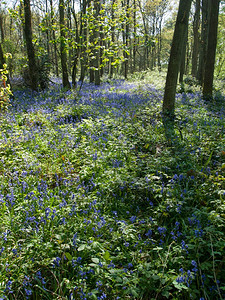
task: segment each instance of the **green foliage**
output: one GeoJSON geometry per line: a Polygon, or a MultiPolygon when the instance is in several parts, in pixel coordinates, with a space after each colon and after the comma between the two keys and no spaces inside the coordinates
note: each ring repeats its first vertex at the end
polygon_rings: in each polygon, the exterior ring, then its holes
{"type": "Polygon", "coordinates": [[[12,94],[11,89],[9,84],[7,84],[7,77],[8,73],[7,66],[5,63],[3,66],[3,69],[0,69],[1,82],[0,91],[0,112],[7,110],[7,109],[10,104],[10,97],[12,94]]]}
{"type": "Polygon", "coordinates": [[[225,33],[225,14],[223,11],[219,16],[218,34],[217,51],[215,71],[217,77],[221,79],[225,77],[225,58],[223,48],[224,50],[225,37],[224,39],[225,33]]]}
{"type": "Polygon", "coordinates": [[[162,90],[153,86],[163,87],[163,74],[154,77],[149,73],[144,73],[141,81],[135,73],[129,82],[119,80],[106,83],[97,88],[89,84],[84,84],[80,94],[70,91],[64,92],[55,84],[47,91],[33,95],[26,91],[15,92],[16,101],[1,118],[0,167],[0,216],[2,223],[0,230],[0,297],[23,299],[54,299],[61,298],[82,299],[197,299],[223,299],[225,286],[224,257],[225,178],[224,101],[223,95],[210,106],[202,100],[198,92],[177,94],[177,116],[175,122],[175,137],[170,142],[166,140],[161,118],[162,90]]]}

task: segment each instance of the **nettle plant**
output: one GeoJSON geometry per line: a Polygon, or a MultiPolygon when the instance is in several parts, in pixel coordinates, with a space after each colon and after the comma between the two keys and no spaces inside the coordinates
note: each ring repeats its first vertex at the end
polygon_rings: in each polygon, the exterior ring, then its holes
{"type": "Polygon", "coordinates": [[[8,107],[10,104],[10,97],[12,94],[11,88],[9,84],[7,84],[7,76],[8,72],[7,68],[7,64],[3,64],[3,69],[0,69],[0,79],[1,83],[0,90],[0,111],[5,111],[8,107]]]}

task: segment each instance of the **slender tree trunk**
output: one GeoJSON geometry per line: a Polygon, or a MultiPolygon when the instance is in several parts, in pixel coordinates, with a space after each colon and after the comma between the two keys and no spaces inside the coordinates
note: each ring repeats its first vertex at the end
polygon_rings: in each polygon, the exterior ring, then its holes
{"type": "Polygon", "coordinates": [[[125,26],[126,30],[126,48],[125,59],[126,57],[125,66],[125,78],[127,79],[128,74],[129,62],[129,57],[128,50],[129,46],[130,32],[130,24],[129,17],[130,19],[129,6],[129,0],[126,0],[126,28],[125,26]]]}
{"type": "MultiPolygon", "coordinates": [[[[53,28],[52,31],[52,36],[54,43],[53,42],[54,51],[55,69],[56,75],[58,78],[59,74],[58,62],[57,47],[56,40],[55,29],[53,28]]],[[[54,13],[53,4],[52,0],[50,0],[51,17],[51,22],[52,28],[54,23],[54,13]]]]}
{"type": "Polygon", "coordinates": [[[64,15],[64,0],[59,0],[59,8],[60,26],[60,49],[61,59],[62,75],[63,87],[67,89],[70,89],[70,85],[68,77],[67,63],[66,44],[65,22],[64,15]]]}
{"type": "Polygon", "coordinates": [[[184,41],[181,57],[180,70],[179,83],[183,83],[183,79],[185,72],[186,63],[187,53],[188,34],[188,29],[187,27],[185,33],[184,37],[184,41]]]}
{"type": "MultiPolygon", "coordinates": [[[[96,24],[94,24],[96,20],[95,18],[96,16],[95,14],[94,19],[92,26],[94,26],[94,28],[90,31],[89,29],[89,51],[90,49],[89,56],[89,81],[90,83],[94,83],[95,79],[95,70],[94,72],[95,64],[95,33],[96,27],[95,29],[96,24]]],[[[94,13],[93,10],[95,9],[92,4],[93,3],[89,2],[89,12],[91,9],[92,13],[94,13]]]]}
{"type": "Polygon", "coordinates": [[[155,66],[156,54],[156,50],[155,43],[154,38],[155,40],[156,26],[156,15],[154,12],[153,16],[152,27],[152,35],[153,39],[151,43],[151,60],[150,69],[153,70],[155,66]]]}
{"type": "Polygon", "coordinates": [[[76,81],[77,71],[78,60],[80,51],[79,42],[79,31],[77,18],[75,13],[74,6],[72,9],[72,14],[74,18],[75,26],[76,38],[76,46],[74,50],[73,64],[72,73],[72,83],[73,87],[76,87],[77,83],[76,81]]]}
{"type": "Polygon", "coordinates": [[[94,57],[96,58],[94,58],[95,80],[94,79],[95,85],[100,85],[100,50],[99,48],[100,44],[99,39],[100,41],[99,24],[99,18],[98,20],[100,9],[100,4],[99,0],[94,0],[95,21],[94,30],[94,57]]]}
{"type": "Polygon", "coordinates": [[[159,26],[158,41],[158,50],[157,54],[158,68],[159,72],[161,72],[161,58],[162,42],[162,17],[161,17],[159,22],[159,26]]]}
{"type": "Polygon", "coordinates": [[[124,0],[124,3],[122,0],[122,7],[125,9],[126,13],[125,23],[123,27],[123,43],[125,47],[124,54],[123,52],[124,58],[124,75],[125,79],[127,79],[128,71],[128,53],[129,37],[129,0],[124,0]]]}
{"type": "Polygon", "coordinates": [[[3,26],[3,17],[1,11],[0,14],[0,27],[1,37],[1,41],[4,42],[5,36],[3,26]]]}
{"type": "Polygon", "coordinates": [[[77,85],[76,79],[77,73],[77,71],[78,57],[77,52],[74,57],[74,59],[72,71],[72,83],[73,87],[76,87],[77,85]]]}
{"type": "Polygon", "coordinates": [[[218,22],[219,10],[220,0],[210,0],[211,2],[211,6],[209,22],[208,40],[208,44],[206,56],[206,60],[204,72],[203,87],[203,98],[207,100],[208,100],[212,99],[213,95],[212,96],[213,90],[213,84],[214,70],[216,53],[217,39],[218,22]]]}
{"type": "Polygon", "coordinates": [[[136,11],[136,0],[134,0],[133,5],[134,9],[133,16],[133,24],[134,28],[133,33],[133,66],[132,71],[135,72],[136,70],[136,56],[137,50],[136,39],[137,31],[136,24],[137,26],[136,14],[137,16],[136,11]]]}
{"type": "Polygon", "coordinates": [[[205,64],[206,60],[206,54],[208,42],[208,36],[209,20],[209,16],[210,6],[211,4],[209,0],[202,0],[202,15],[201,34],[200,48],[199,57],[199,61],[197,75],[197,79],[201,85],[203,84],[203,80],[205,64]]]}
{"type": "MultiPolygon", "coordinates": [[[[99,54],[100,56],[99,61],[100,65],[99,69],[100,73],[100,77],[102,77],[104,73],[103,60],[103,55],[104,51],[103,49],[107,47],[107,45],[105,41],[105,36],[103,28],[103,26],[101,23],[100,28],[100,47],[99,54]]],[[[101,7],[100,8],[101,10],[101,7]]]]}
{"type": "Polygon", "coordinates": [[[164,95],[163,104],[163,116],[164,120],[169,119],[167,120],[173,121],[175,112],[175,98],[177,82],[178,74],[179,72],[183,49],[185,41],[185,34],[188,27],[189,14],[192,0],[180,0],[173,38],[170,54],[170,56],[167,75],[164,95]]]}
{"type": "Polygon", "coordinates": [[[80,79],[79,79],[82,83],[84,80],[85,74],[87,66],[87,55],[86,51],[87,47],[87,25],[86,16],[87,2],[88,1],[84,0],[83,1],[81,5],[81,29],[80,27],[81,45],[82,43],[81,49],[80,62],[81,68],[80,79]]]}
{"type": "Polygon", "coordinates": [[[72,25],[71,14],[71,10],[70,3],[68,3],[67,14],[67,23],[68,33],[69,31],[68,36],[68,48],[69,46],[68,53],[68,72],[71,77],[72,61],[72,44],[73,34],[71,33],[72,31],[72,25]]]}
{"type": "Polygon", "coordinates": [[[195,8],[195,12],[193,26],[193,34],[194,40],[192,54],[192,72],[191,72],[193,77],[196,77],[197,75],[198,53],[199,55],[199,34],[200,16],[200,0],[196,0],[195,8]]]}
{"type": "Polygon", "coordinates": [[[45,15],[46,36],[46,44],[48,59],[50,60],[51,55],[50,52],[50,42],[49,44],[50,40],[49,35],[50,35],[49,28],[48,11],[48,0],[46,0],[45,11],[46,17],[45,15]]]}
{"type": "Polygon", "coordinates": [[[36,63],[34,46],[32,40],[32,34],[31,17],[30,0],[23,0],[24,6],[24,16],[25,22],[24,27],[24,31],[26,42],[26,44],[28,59],[29,72],[31,83],[31,87],[33,90],[37,90],[38,88],[38,71],[36,63]]]}
{"type": "Polygon", "coordinates": [[[2,43],[0,41],[0,69],[3,69],[3,66],[5,62],[5,60],[2,47],[2,43]]]}
{"type": "MultiPolygon", "coordinates": [[[[115,23],[114,16],[115,18],[114,10],[115,0],[112,0],[111,11],[111,23],[112,21],[111,30],[111,36],[112,48],[114,51],[115,35],[115,30],[114,21],[115,23]]],[[[114,77],[113,76],[114,70],[114,66],[112,65],[113,59],[113,57],[110,57],[109,64],[109,69],[110,67],[109,74],[110,78],[114,77]]]]}

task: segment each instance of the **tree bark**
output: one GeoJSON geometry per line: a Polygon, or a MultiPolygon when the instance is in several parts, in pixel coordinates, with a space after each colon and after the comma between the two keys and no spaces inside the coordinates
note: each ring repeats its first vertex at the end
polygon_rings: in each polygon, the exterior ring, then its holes
{"type": "Polygon", "coordinates": [[[87,61],[87,55],[86,51],[87,47],[87,25],[86,14],[87,4],[87,0],[83,0],[83,1],[81,4],[81,25],[80,29],[81,43],[82,44],[81,49],[80,62],[81,68],[80,79],[79,79],[82,83],[84,80],[85,74],[87,66],[86,67],[87,61]]]}
{"type": "MultiPolygon", "coordinates": [[[[54,60],[56,76],[58,77],[59,75],[58,61],[57,48],[56,40],[55,29],[52,28],[52,37],[54,42],[53,45],[54,49],[53,47],[54,53],[54,60]]],[[[54,15],[53,2],[54,1],[50,0],[51,18],[50,16],[51,21],[51,25],[53,28],[54,22],[54,15]]]]}
{"type": "Polygon", "coordinates": [[[26,45],[28,58],[29,74],[31,83],[31,87],[34,91],[38,89],[38,71],[36,63],[34,46],[32,40],[32,27],[31,23],[32,17],[31,18],[30,0],[23,0],[24,6],[24,32],[26,41],[26,45]]]}
{"type": "Polygon", "coordinates": [[[175,102],[175,98],[177,82],[178,75],[181,61],[184,44],[184,39],[186,30],[188,26],[189,14],[192,0],[180,0],[173,38],[170,54],[170,56],[167,75],[164,95],[163,104],[163,118],[166,119],[174,120],[175,102]]]}
{"type": "Polygon", "coordinates": [[[125,49],[123,54],[124,58],[124,75],[125,79],[127,79],[128,73],[128,52],[129,38],[130,34],[129,29],[129,0],[124,0],[124,3],[122,0],[122,8],[124,8],[126,12],[125,25],[124,23],[123,30],[123,42],[125,49]]]}
{"type": "Polygon", "coordinates": [[[133,24],[134,28],[133,33],[133,63],[132,72],[135,72],[136,70],[136,58],[137,48],[136,41],[137,43],[136,39],[137,31],[136,24],[137,26],[137,21],[136,6],[137,6],[136,4],[136,0],[134,0],[133,5],[134,9],[133,16],[133,24]]]}
{"type": "Polygon", "coordinates": [[[3,26],[3,16],[1,12],[0,13],[0,27],[1,37],[1,41],[4,42],[5,36],[3,26]]]}
{"type": "MultiPolygon", "coordinates": [[[[115,18],[115,13],[114,15],[115,7],[114,9],[115,4],[115,0],[112,0],[111,9],[111,38],[112,48],[114,51],[115,35],[115,24],[114,26],[115,20],[114,20],[115,18]]],[[[109,77],[112,78],[113,76],[114,70],[114,66],[112,65],[113,59],[114,58],[110,56],[109,63],[109,77]]]]}
{"type": "Polygon", "coordinates": [[[200,16],[200,0],[196,0],[195,8],[195,12],[193,24],[193,34],[194,40],[193,44],[192,57],[192,72],[191,72],[193,77],[196,77],[197,75],[198,56],[199,52],[199,34],[200,16]]]}
{"type": "Polygon", "coordinates": [[[100,36],[99,29],[100,31],[99,24],[99,20],[98,20],[100,9],[100,4],[99,0],[94,0],[94,14],[95,18],[94,33],[94,70],[95,68],[94,75],[95,73],[94,78],[95,85],[100,85],[100,50],[99,48],[100,44],[99,39],[100,41],[100,36]]]}
{"type": "Polygon", "coordinates": [[[64,0],[59,0],[59,8],[60,26],[60,49],[61,59],[62,75],[63,87],[67,89],[70,89],[70,85],[68,77],[67,63],[66,44],[65,24],[64,11],[64,0]]]}
{"type": "MultiPolygon", "coordinates": [[[[96,28],[91,29],[93,30],[89,30],[89,51],[90,49],[89,58],[89,81],[90,83],[94,83],[95,79],[95,70],[94,72],[95,65],[94,67],[95,59],[95,36],[94,38],[96,28]]],[[[93,11],[91,12],[93,13],[94,8],[91,2],[89,2],[89,11],[93,11]]],[[[95,18],[96,18],[96,14],[94,17],[94,22],[96,21],[95,18]]],[[[97,24],[94,24],[94,28],[96,25],[97,24]]]]}
{"type": "Polygon", "coordinates": [[[197,75],[197,79],[201,85],[203,84],[203,80],[205,64],[206,60],[206,54],[208,42],[208,34],[209,22],[209,18],[210,4],[211,4],[209,0],[202,0],[202,15],[201,34],[200,48],[199,57],[199,61],[197,75]]]}
{"type": "Polygon", "coordinates": [[[76,78],[77,74],[77,70],[78,60],[80,52],[79,42],[79,32],[78,23],[76,15],[74,8],[74,6],[73,4],[72,10],[72,14],[74,18],[75,26],[76,37],[75,38],[76,42],[76,46],[74,50],[73,62],[72,75],[72,83],[73,87],[76,87],[77,85],[76,78]]]}
{"type": "Polygon", "coordinates": [[[208,100],[212,99],[213,95],[213,84],[214,70],[216,53],[217,39],[218,22],[219,10],[220,0],[209,0],[211,1],[211,5],[209,23],[208,40],[208,44],[206,56],[206,60],[204,72],[203,87],[203,99],[208,100]]]}
{"type": "Polygon", "coordinates": [[[183,83],[183,79],[185,72],[186,63],[187,53],[188,36],[188,29],[187,27],[185,33],[184,38],[184,42],[181,56],[180,71],[179,69],[180,74],[179,79],[179,83],[183,83]]]}

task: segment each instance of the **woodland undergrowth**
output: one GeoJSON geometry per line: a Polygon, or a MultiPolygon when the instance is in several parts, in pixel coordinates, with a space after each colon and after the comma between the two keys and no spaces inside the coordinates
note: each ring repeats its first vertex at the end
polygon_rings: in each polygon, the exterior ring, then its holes
{"type": "Polygon", "coordinates": [[[83,84],[81,91],[62,91],[60,84],[54,84],[47,90],[37,93],[22,89],[15,91],[11,106],[1,114],[0,127],[0,299],[206,299],[225,299],[225,294],[225,121],[225,99],[221,93],[217,93],[213,102],[205,103],[201,97],[201,93],[191,80],[187,80],[178,92],[176,98],[175,136],[171,141],[165,138],[161,115],[164,76],[158,75],[153,78],[144,73],[145,80],[134,76],[130,81],[119,80],[105,81],[99,88],[87,83],[83,84]]]}

